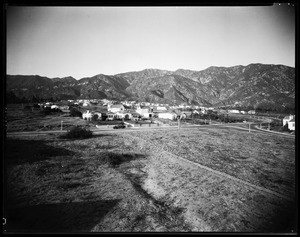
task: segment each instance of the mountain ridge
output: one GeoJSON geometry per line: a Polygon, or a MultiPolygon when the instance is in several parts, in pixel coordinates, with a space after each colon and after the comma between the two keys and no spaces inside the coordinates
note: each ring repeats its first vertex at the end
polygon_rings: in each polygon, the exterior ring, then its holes
{"type": "Polygon", "coordinates": [[[274,102],[279,103],[275,106],[294,106],[295,84],[295,68],[279,64],[268,64],[254,63],[246,66],[239,65],[230,67],[223,67],[211,66],[204,70],[197,71],[186,69],[178,69],[173,71],[158,69],[146,69],[139,71],[126,72],[113,75],[98,74],[92,77],[85,77],[78,80],[70,76],[62,78],[49,78],[36,75],[32,76],[20,75],[7,75],[7,92],[11,92],[20,98],[24,97],[29,98],[33,96],[40,98],[46,98],[52,94],[56,99],[63,98],[91,98],[99,99],[104,98],[121,100],[125,99],[174,104],[187,103],[210,106],[233,105],[248,106],[257,107],[262,101],[270,107],[274,106],[274,102]]]}

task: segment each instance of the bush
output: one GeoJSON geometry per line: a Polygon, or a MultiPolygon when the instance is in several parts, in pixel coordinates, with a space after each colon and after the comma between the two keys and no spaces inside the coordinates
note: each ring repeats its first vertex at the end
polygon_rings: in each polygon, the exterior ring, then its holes
{"type": "Polygon", "coordinates": [[[73,117],[80,117],[81,118],[82,117],[82,113],[76,109],[72,108],[70,110],[70,116],[73,117]]]}
{"type": "Polygon", "coordinates": [[[41,107],[37,104],[35,104],[31,107],[38,109],[41,107]]]}
{"type": "Polygon", "coordinates": [[[88,138],[92,137],[93,134],[92,131],[88,130],[88,129],[77,126],[73,127],[67,132],[67,134],[60,136],[63,138],[75,139],[78,138],[88,138]]]}
{"type": "Polygon", "coordinates": [[[288,126],[287,122],[283,127],[282,131],[285,131],[289,132],[290,131],[288,127],[288,126]]]}
{"type": "Polygon", "coordinates": [[[92,121],[97,121],[99,117],[98,114],[94,114],[92,117],[92,121]]]}

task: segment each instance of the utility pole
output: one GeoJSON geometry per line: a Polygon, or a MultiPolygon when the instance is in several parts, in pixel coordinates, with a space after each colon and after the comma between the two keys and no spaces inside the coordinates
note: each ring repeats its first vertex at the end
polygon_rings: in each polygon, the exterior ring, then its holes
{"type": "Polygon", "coordinates": [[[180,117],[178,120],[178,129],[180,129],[180,117]]]}
{"type": "Polygon", "coordinates": [[[249,121],[249,134],[251,131],[251,123],[249,121]]]}
{"type": "Polygon", "coordinates": [[[61,121],[61,130],[62,132],[63,125],[63,121],[61,121]]]}

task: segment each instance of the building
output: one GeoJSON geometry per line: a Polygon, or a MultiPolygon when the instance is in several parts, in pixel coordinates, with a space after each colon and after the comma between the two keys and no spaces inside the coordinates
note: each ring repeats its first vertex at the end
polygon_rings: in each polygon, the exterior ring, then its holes
{"type": "Polygon", "coordinates": [[[240,112],[241,111],[234,109],[230,109],[232,110],[228,110],[228,113],[232,113],[239,114],[240,112]]]}
{"type": "Polygon", "coordinates": [[[291,119],[293,120],[288,121],[288,129],[294,131],[295,131],[295,118],[291,119]]]}
{"type": "Polygon", "coordinates": [[[112,120],[116,119],[116,117],[115,113],[109,112],[106,114],[107,116],[106,120],[112,120]]]}
{"type": "Polygon", "coordinates": [[[122,112],[116,112],[115,115],[117,119],[121,119],[128,120],[132,118],[132,114],[128,112],[120,111],[122,112]]]}
{"type": "Polygon", "coordinates": [[[177,118],[177,114],[173,112],[170,112],[166,111],[168,112],[163,112],[157,113],[158,118],[167,119],[173,120],[177,118]]]}
{"type": "Polygon", "coordinates": [[[290,116],[285,116],[283,119],[283,126],[287,124],[289,124],[287,123],[295,118],[295,115],[288,115],[290,116]]]}
{"type": "Polygon", "coordinates": [[[91,103],[86,101],[87,102],[83,102],[82,106],[87,107],[87,106],[91,106],[91,103]]]}
{"type": "Polygon", "coordinates": [[[256,111],[254,110],[250,110],[249,109],[248,114],[256,114],[256,111]]]}
{"type": "Polygon", "coordinates": [[[117,104],[113,105],[108,104],[108,108],[107,106],[108,111],[113,113],[125,111],[125,107],[121,104],[117,104]]]}
{"type": "Polygon", "coordinates": [[[86,120],[90,120],[89,121],[92,119],[93,113],[88,110],[83,113],[82,114],[82,118],[86,120]]]}
{"type": "Polygon", "coordinates": [[[138,106],[136,110],[136,112],[144,117],[149,118],[153,117],[154,113],[153,115],[153,109],[152,109],[148,107],[142,107],[138,106]]]}
{"type": "Polygon", "coordinates": [[[167,108],[164,106],[157,106],[156,109],[158,111],[167,111],[167,108]]]}

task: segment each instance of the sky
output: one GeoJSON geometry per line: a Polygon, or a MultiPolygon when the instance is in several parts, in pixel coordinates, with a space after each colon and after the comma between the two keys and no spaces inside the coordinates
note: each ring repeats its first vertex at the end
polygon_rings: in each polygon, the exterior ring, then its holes
{"type": "Polygon", "coordinates": [[[199,71],[212,66],[222,66],[227,67],[239,65],[247,65],[252,63],[279,64],[295,67],[295,11],[294,6],[285,4],[270,6],[248,7],[82,7],[43,7],[7,6],[7,31],[6,38],[7,60],[7,74],[14,75],[38,75],[52,78],[71,76],[77,79],[94,76],[98,74],[112,75],[125,72],[137,71],[149,68],[168,70],[187,69],[199,71]]]}

